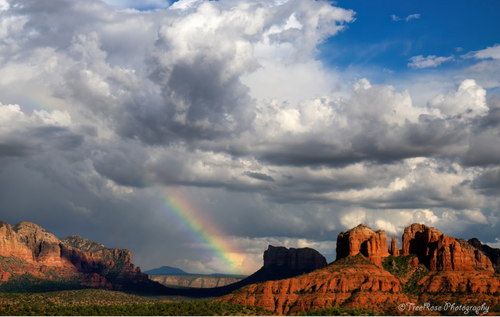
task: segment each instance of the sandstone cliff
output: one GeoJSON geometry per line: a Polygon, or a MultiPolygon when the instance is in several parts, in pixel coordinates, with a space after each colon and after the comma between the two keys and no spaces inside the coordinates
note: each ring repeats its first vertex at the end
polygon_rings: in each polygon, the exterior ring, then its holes
{"type": "Polygon", "coordinates": [[[94,287],[120,289],[127,285],[148,281],[147,275],[141,273],[139,268],[135,268],[131,261],[132,256],[129,250],[106,248],[101,244],[84,239],[77,236],[71,236],[61,240],[40,226],[30,222],[24,221],[13,226],[4,222],[0,222],[0,282],[4,283],[18,279],[22,277],[36,284],[44,280],[56,281],[62,284],[70,283],[94,287]]]}
{"type": "Polygon", "coordinates": [[[493,265],[487,256],[481,251],[473,247],[463,239],[457,239],[447,236],[436,229],[420,224],[413,224],[404,230],[402,255],[416,254],[420,263],[422,263],[432,271],[439,271],[443,270],[450,271],[473,271],[477,268],[493,271],[493,265]]]}
{"type": "Polygon", "coordinates": [[[367,226],[361,224],[345,232],[340,233],[337,238],[337,246],[336,250],[337,254],[336,259],[338,260],[349,256],[353,256],[360,253],[372,263],[373,263],[381,267],[383,258],[389,256],[385,231],[379,230],[375,232],[367,226]]]}

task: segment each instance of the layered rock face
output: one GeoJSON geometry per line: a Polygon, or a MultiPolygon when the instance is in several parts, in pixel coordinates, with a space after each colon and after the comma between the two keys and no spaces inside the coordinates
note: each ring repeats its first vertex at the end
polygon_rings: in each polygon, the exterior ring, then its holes
{"type": "Polygon", "coordinates": [[[375,232],[371,229],[363,224],[361,224],[356,227],[345,232],[340,233],[337,238],[337,246],[336,250],[337,254],[336,259],[338,260],[349,256],[353,256],[360,253],[371,262],[381,267],[382,265],[383,258],[389,256],[387,245],[387,238],[384,230],[379,230],[375,232]]]}
{"type": "Polygon", "coordinates": [[[264,268],[273,266],[277,267],[281,267],[293,270],[299,270],[308,272],[325,267],[327,264],[325,257],[315,250],[310,248],[302,248],[298,249],[292,248],[288,249],[284,247],[276,247],[269,245],[268,249],[264,253],[264,268]]]}
{"type": "Polygon", "coordinates": [[[139,268],[135,268],[131,261],[132,256],[130,251],[119,249],[109,249],[100,244],[75,236],[71,236],[61,240],[43,228],[31,222],[22,222],[12,227],[8,223],[0,222],[0,281],[6,282],[15,276],[27,274],[40,279],[78,282],[83,285],[94,287],[109,288],[121,288],[123,284],[143,282],[148,281],[146,274],[142,274],[139,268]]]}
{"type": "Polygon", "coordinates": [[[450,271],[473,271],[477,268],[493,271],[493,266],[490,260],[484,253],[470,245],[467,241],[447,236],[436,229],[420,224],[413,224],[404,230],[402,255],[416,254],[419,261],[432,271],[439,271],[443,270],[450,271]]]}

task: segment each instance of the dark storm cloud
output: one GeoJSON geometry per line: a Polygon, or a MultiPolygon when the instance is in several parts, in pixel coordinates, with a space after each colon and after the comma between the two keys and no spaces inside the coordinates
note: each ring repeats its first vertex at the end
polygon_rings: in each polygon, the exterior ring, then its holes
{"type": "MultiPolygon", "coordinates": [[[[342,149],[334,145],[326,143],[320,143],[312,139],[303,143],[287,144],[270,144],[269,148],[261,153],[256,153],[257,157],[264,162],[275,165],[292,166],[336,166],[340,167],[352,164],[366,159],[366,154],[362,152],[358,152],[354,149],[342,149]]],[[[374,145],[369,143],[368,146],[374,145]]]]}
{"type": "Polygon", "coordinates": [[[4,137],[0,137],[0,156],[25,157],[42,153],[42,152],[58,150],[63,151],[72,151],[79,147],[84,143],[84,139],[83,135],[73,133],[69,128],[50,125],[26,125],[18,130],[11,131],[12,136],[4,137]]]}
{"type": "Polygon", "coordinates": [[[185,140],[189,142],[193,140],[205,139],[212,140],[234,136],[250,129],[254,116],[254,102],[248,94],[250,90],[241,83],[238,77],[234,76],[228,79],[222,79],[222,74],[227,62],[222,60],[208,61],[202,56],[198,56],[193,62],[180,62],[167,68],[157,64],[152,67],[150,78],[162,88],[162,100],[154,100],[155,105],[146,105],[140,99],[133,103],[129,103],[127,115],[123,121],[117,123],[119,133],[127,137],[138,137],[144,142],[152,144],[168,144],[172,142],[185,140]]]}
{"type": "Polygon", "coordinates": [[[80,27],[101,22],[109,21],[112,14],[103,2],[95,0],[87,0],[84,2],[79,2],[64,0],[56,0],[45,2],[30,0],[15,0],[10,2],[10,15],[21,17],[25,16],[29,18],[23,29],[18,39],[22,49],[28,50],[33,48],[50,46],[60,49],[66,49],[74,36],[76,30],[80,27]]]}
{"type": "MultiPolygon", "coordinates": [[[[246,155],[254,155],[260,160],[270,164],[284,166],[319,166],[342,167],[364,161],[386,164],[413,157],[442,157],[455,156],[458,148],[465,148],[471,135],[470,130],[471,126],[466,123],[454,119],[446,120],[427,115],[421,115],[417,123],[407,122],[401,126],[393,126],[379,122],[375,122],[364,125],[361,131],[345,130],[336,131],[343,139],[343,144],[337,144],[327,141],[318,141],[318,135],[293,137],[292,141],[286,140],[278,142],[259,144],[259,148],[254,151],[250,150],[246,155]]],[[[228,150],[228,153],[241,156],[244,152],[228,150]]],[[[332,140],[336,140],[336,132],[331,135],[332,140]]]]}
{"type": "Polygon", "coordinates": [[[250,171],[244,173],[244,175],[245,175],[252,178],[260,180],[267,181],[275,182],[274,178],[266,174],[263,173],[249,172],[250,171]]]}
{"type": "Polygon", "coordinates": [[[495,165],[500,164],[500,141],[498,137],[499,131],[490,130],[482,133],[478,135],[471,137],[470,146],[466,154],[464,155],[463,160],[464,165],[474,166],[495,165]]]}
{"type": "Polygon", "coordinates": [[[446,153],[446,147],[462,143],[467,137],[467,124],[460,122],[456,119],[446,120],[440,118],[436,118],[428,115],[420,115],[419,118],[418,123],[406,123],[402,130],[403,131],[396,131],[395,135],[402,134],[403,136],[402,144],[406,143],[409,149],[414,149],[414,154],[410,156],[431,156],[438,153],[446,153]]]}
{"type": "Polygon", "coordinates": [[[121,143],[119,142],[116,144],[110,143],[106,144],[102,144],[97,148],[94,149],[93,158],[93,166],[99,174],[112,180],[118,184],[126,186],[139,187],[147,186],[144,175],[144,165],[147,159],[147,155],[143,149],[132,142],[121,143]]]}
{"type": "Polygon", "coordinates": [[[41,151],[41,147],[36,145],[27,144],[22,141],[18,141],[2,140],[0,143],[0,157],[10,157],[8,156],[17,157],[21,157],[26,156],[33,155],[41,151]]]}
{"type": "Polygon", "coordinates": [[[466,165],[473,166],[483,166],[487,165],[491,166],[500,164],[500,96],[496,95],[492,95],[488,97],[487,102],[489,109],[487,115],[482,118],[474,128],[474,133],[470,134],[469,148],[462,158],[462,162],[466,165]]]}
{"type": "Polygon", "coordinates": [[[488,195],[498,195],[500,192],[500,167],[490,167],[485,169],[484,169],[480,175],[474,179],[473,186],[479,189],[483,192],[488,195]]]}
{"type": "Polygon", "coordinates": [[[34,138],[39,138],[45,140],[55,148],[64,151],[70,151],[82,145],[84,141],[84,137],[81,135],[75,134],[65,127],[49,126],[43,127],[36,127],[33,131],[29,133],[34,138]]]}

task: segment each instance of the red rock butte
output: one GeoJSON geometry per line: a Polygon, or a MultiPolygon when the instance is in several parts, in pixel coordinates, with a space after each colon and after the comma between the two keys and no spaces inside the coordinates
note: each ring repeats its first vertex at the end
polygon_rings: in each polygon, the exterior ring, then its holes
{"type": "Polygon", "coordinates": [[[424,225],[415,223],[410,226],[405,228],[402,239],[403,243],[402,255],[416,254],[419,261],[432,271],[439,271],[443,270],[450,271],[473,271],[477,268],[489,271],[494,271],[493,265],[489,258],[480,250],[469,244],[466,240],[449,237],[434,228],[424,225]]]}
{"type": "Polygon", "coordinates": [[[336,251],[337,253],[336,260],[343,258],[356,255],[360,253],[368,259],[372,263],[381,267],[383,258],[389,256],[387,245],[387,238],[384,230],[379,230],[375,232],[371,229],[363,224],[361,224],[345,232],[341,232],[337,238],[337,246],[336,251]]]}

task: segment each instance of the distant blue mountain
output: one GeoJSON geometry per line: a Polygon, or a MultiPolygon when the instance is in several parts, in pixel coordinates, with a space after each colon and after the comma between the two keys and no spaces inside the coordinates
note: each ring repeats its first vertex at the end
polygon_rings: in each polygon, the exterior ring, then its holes
{"type": "Polygon", "coordinates": [[[162,267],[150,270],[144,272],[142,272],[146,274],[157,275],[190,275],[190,274],[178,268],[167,266],[162,266],[162,267]]]}

